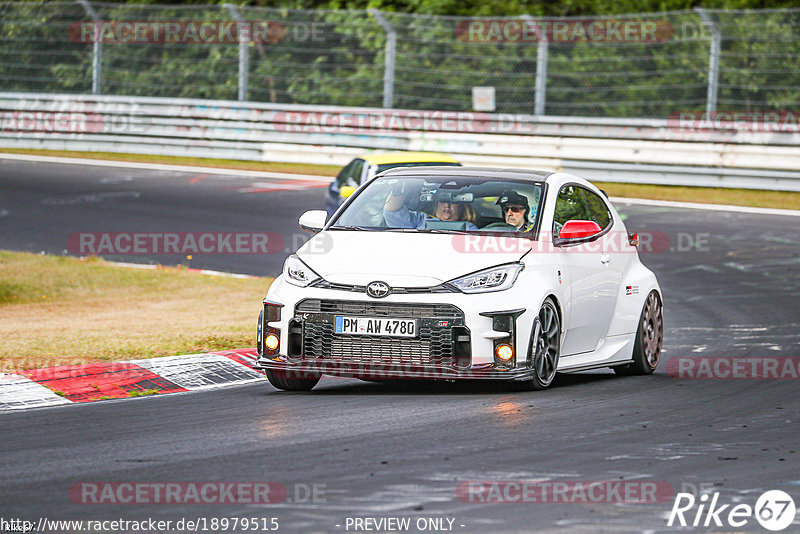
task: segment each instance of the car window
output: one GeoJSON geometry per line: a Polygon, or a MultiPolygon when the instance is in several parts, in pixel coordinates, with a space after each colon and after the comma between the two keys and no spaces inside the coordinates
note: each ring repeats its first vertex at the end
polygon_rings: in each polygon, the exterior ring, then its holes
{"type": "Polygon", "coordinates": [[[339,188],[346,186],[357,187],[360,183],[361,175],[363,170],[364,160],[359,158],[350,162],[348,165],[343,168],[337,176],[337,183],[339,188]]]}
{"type": "Polygon", "coordinates": [[[348,185],[347,181],[350,176],[351,171],[355,163],[355,160],[347,164],[339,173],[336,178],[337,185],[340,187],[346,185],[348,185]]]}
{"type": "Polygon", "coordinates": [[[582,188],[573,185],[569,185],[561,189],[556,201],[553,232],[556,237],[565,223],[570,220],[589,220],[589,215],[586,202],[581,192],[582,188]]]}
{"type": "Polygon", "coordinates": [[[604,201],[597,195],[591,191],[584,188],[580,188],[585,198],[589,218],[586,220],[591,220],[598,223],[599,226],[604,229],[611,223],[612,218],[608,208],[604,201]]]}
{"type": "Polygon", "coordinates": [[[390,177],[379,177],[368,184],[333,223],[332,228],[357,226],[362,229],[383,230],[456,230],[498,232],[518,231],[529,232],[534,228],[539,213],[542,191],[541,183],[526,181],[514,181],[467,177],[438,178],[390,177]],[[502,199],[513,195],[517,196],[522,204],[527,205],[525,224],[514,226],[507,223],[500,205],[502,199]],[[449,204],[455,213],[452,218],[439,219],[437,208],[440,204],[449,204]]]}
{"type": "Polygon", "coordinates": [[[352,182],[345,185],[350,185],[357,186],[361,184],[364,169],[365,161],[362,159],[356,159],[352,170],[350,174],[352,182]]]}

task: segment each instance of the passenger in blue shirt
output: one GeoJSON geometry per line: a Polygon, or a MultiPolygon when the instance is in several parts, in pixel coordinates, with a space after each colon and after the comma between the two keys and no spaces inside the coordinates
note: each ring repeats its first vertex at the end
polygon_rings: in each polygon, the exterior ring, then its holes
{"type": "Polygon", "coordinates": [[[474,208],[467,203],[459,202],[448,202],[437,200],[433,215],[420,211],[410,211],[405,202],[405,196],[393,194],[388,197],[384,207],[384,218],[388,227],[393,228],[414,228],[421,229],[426,227],[426,221],[430,220],[449,221],[465,221],[467,231],[475,231],[479,229],[473,222],[475,218],[474,208]]]}

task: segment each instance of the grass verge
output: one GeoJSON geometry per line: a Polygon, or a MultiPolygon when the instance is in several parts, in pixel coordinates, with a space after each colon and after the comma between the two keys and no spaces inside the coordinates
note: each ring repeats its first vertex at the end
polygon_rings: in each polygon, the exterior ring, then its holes
{"type": "MultiPolygon", "coordinates": [[[[671,186],[620,183],[610,182],[595,182],[598,186],[605,190],[610,196],[703,203],[800,210],[800,192],[789,192],[741,189],[671,186]]],[[[220,168],[335,176],[341,167],[327,165],[301,164],[273,162],[253,162],[233,160],[146,155],[99,152],[85,152],[24,149],[0,149],[0,153],[14,153],[35,155],[152,163],[200,166],[220,168]]]]}
{"type": "Polygon", "coordinates": [[[7,372],[60,365],[90,363],[193,353],[255,346],[255,326],[262,298],[271,282],[269,278],[236,279],[210,276],[189,272],[184,268],[134,269],[115,266],[97,258],[84,259],[0,251],[0,339],[0,370],[7,372]]]}
{"type": "Polygon", "coordinates": [[[793,192],[741,189],[671,186],[666,186],[639,184],[629,184],[605,182],[594,182],[597,186],[604,190],[611,196],[646,199],[743,206],[752,207],[785,209],[800,210],[800,193],[793,192]]]}

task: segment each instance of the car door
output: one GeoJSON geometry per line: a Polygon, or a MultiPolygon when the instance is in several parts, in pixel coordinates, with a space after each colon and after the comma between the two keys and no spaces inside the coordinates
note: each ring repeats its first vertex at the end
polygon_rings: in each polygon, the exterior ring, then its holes
{"type": "Polygon", "coordinates": [[[598,253],[606,271],[606,275],[609,286],[607,291],[612,295],[612,310],[605,318],[603,331],[601,337],[606,337],[614,317],[614,313],[618,299],[624,294],[623,287],[623,279],[630,266],[633,257],[629,243],[627,234],[622,226],[615,223],[606,199],[590,190],[583,188],[582,192],[586,200],[590,220],[597,222],[600,227],[609,229],[601,238],[598,253]]]}
{"type": "Polygon", "coordinates": [[[565,332],[561,355],[566,356],[594,351],[605,336],[613,316],[618,289],[621,279],[621,267],[613,266],[609,246],[613,251],[613,220],[607,208],[603,211],[604,201],[591,191],[576,184],[567,184],[560,190],[556,200],[553,234],[555,240],[561,227],[569,220],[587,220],[597,222],[603,233],[588,242],[556,244],[566,276],[565,281],[569,290],[570,307],[564,324],[565,332]]]}
{"type": "MultiPolygon", "coordinates": [[[[581,188],[587,203],[590,220],[597,222],[601,228],[609,228],[609,231],[602,236],[601,263],[604,264],[609,276],[613,278],[615,284],[614,291],[614,301],[619,297],[624,275],[628,269],[633,256],[628,241],[627,232],[621,227],[614,224],[613,217],[606,199],[590,190],[581,188]]],[[[614,318],[609,315],[609,322],[614,318]]]]}

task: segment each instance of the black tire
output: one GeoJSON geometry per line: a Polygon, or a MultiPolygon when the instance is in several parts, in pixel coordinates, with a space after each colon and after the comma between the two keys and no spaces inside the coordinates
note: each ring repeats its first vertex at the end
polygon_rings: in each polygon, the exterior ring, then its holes
{"type": "Polygon", "coordinates": [[[304,373],[304,377],[288,377],[286,371],[280,370],[276,370],[266,369],[265,373],[268,380],[275,388],[287,391],[310,391],[319,381],[322,375],[311,373],[304,373]]]}
{"type": "Polygon", "coordinates": [[[616,374],[625,376],[638,375],[648,375],[653,373],[658,366],[663,342],[663,307],[657,291],[651,291],[646,300],[640,316],[633,351],[633,362],[627,365],[612,368],[616,374]]]}
{"type": "Polygon", "coordinates": [[[557,309],[553,301],[548,298],[543,304],[533,324],[527,360],[528,364],[533,370],[533,376],[530,380],[518,383],[521,390],[543,390],[550,386],[555,378],[560,354],[560,342],[561,338],[560,321],[557,309]]]}

